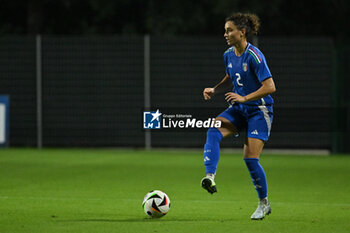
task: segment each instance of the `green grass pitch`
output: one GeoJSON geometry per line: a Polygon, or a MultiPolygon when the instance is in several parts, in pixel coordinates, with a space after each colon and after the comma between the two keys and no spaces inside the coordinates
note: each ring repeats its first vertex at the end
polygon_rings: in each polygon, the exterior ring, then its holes
{"type": "Polygon", "coordinates": [[[350,156],[312,156],[262,155],[261,162],[267,174],[272,213],[261,221],[251,221],[250,217],[257,205],[257,195],[241,155],[224,153],[221,156],[216,181],[218,188],[218,193],[211,195],[200,187],[200,181],[204,174],[202,151],[178,151],[164,150],[146,151],[142,150],[82,149],[2,149],[0,153],[0,233],[31,232],[96,232],[100,233],[105,232],[135,233],[140,232],[168,232],[172,233],[183,232],[201,233],[208,232],[218,233],[223,232],[255,233],[298,232],[333,233],[350,232],[350,156]],[[168,214],[160,219],[149,219],[144,213],[141,206],[144,195],[152,189],[158,189],[167,193],[171,200],[171,208],[168,214]]]}

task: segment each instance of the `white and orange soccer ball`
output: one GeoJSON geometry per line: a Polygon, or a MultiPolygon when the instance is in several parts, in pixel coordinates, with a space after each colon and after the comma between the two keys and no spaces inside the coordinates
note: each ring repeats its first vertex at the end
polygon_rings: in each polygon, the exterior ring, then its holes
{"type": "Polygon", "coordinates": [[[163,192],[158,190],[155,190],[151,191],[146,194],[142,203],[142,207],[143,207],[145,213],[152,218],[158,218],[162,217],[167,214],[170,208],[170,200],[168,196],[163,192]]]}

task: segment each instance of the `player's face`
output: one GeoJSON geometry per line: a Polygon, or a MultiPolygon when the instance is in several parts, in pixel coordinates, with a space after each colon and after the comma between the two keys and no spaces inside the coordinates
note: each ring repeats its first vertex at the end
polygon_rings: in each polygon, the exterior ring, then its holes
{"type": "Polygon", "coordinates": [[[231,46],[236,44],[240,42],[242,39],[244,35],[243,31],[238,29],[232,21],[227,21],[225,24],[225,31],[224,36],[226,40],[228,45],[231,46]]]}

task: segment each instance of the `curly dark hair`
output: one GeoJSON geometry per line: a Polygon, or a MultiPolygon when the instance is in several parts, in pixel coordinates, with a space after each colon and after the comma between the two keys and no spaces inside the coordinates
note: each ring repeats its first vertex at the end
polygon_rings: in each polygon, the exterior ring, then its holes
{"type": "Polygon", "coordinates": [[[241,30],[244,28],[246,30],[246,34],[247,38],[249,36],[255,35],[257,34],[260,27],[260,21],[259,17],[255,14],[249,13],[243,13],[237,12],[239,13],[234,13],[234,14],[226,18],[226,22],[228,21],[232,21],[236,27],[240,30],[241,30]]]}

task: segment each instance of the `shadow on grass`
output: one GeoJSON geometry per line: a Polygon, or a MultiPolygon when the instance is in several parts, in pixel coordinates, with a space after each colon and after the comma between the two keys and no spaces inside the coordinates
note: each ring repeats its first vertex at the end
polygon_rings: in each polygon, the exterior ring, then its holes
{"type": "Polygon", "coordinates": [[[95,219],[91,218],[92,219],[57,219],[54,221],[59,222],[112,222],[130,222],[128,223],[137,222],[186,222],[232,222],[236,220],[232,219],[219,219],[221,220],[215,219],[191,219],[171,218],[160,218],[156,219],[146,218],[139,218],[119,219],[107,219],[103,218],[99,219],[95,219]]]}

